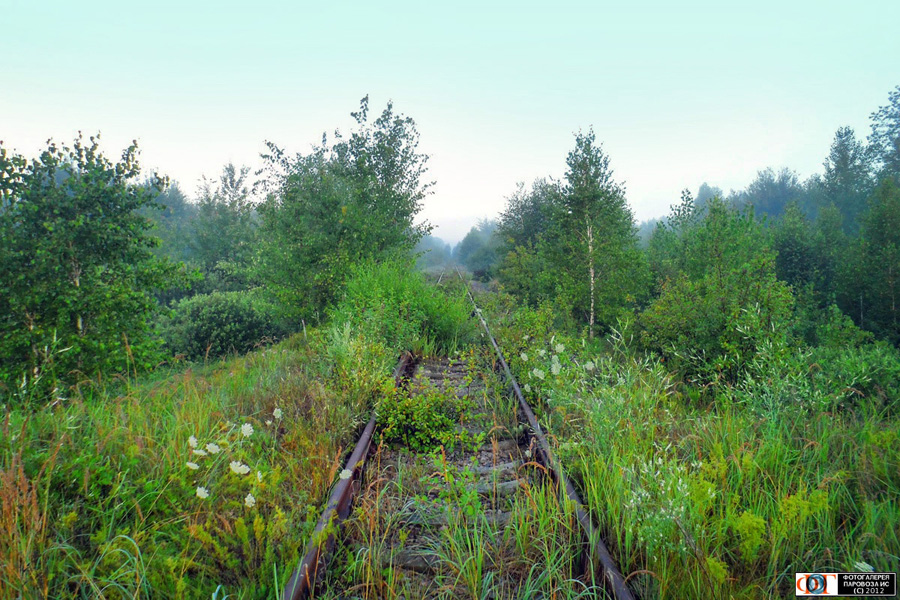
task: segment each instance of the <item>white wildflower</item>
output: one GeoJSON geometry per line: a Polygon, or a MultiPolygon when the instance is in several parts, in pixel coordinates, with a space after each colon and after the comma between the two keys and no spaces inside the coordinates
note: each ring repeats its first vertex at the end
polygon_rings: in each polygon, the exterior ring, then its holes
{"type": "Polygon", "coordinates": [[[248,493],[244,500],[245,505],[249,508],[253,508],[256,503],[256,499],[254,497],[251,493],[248,493]]]}
{"type": "Polygon", "coordinates": [[[558,344],[555,347],[557,353],[561,353],[564,352],[565,348],[565,347],[562,343],[558,344]]]}
{"type": "Polygon", "coordinates": [[[186,465],[189,469],[194,470],[195,470],[199,469],[199,465],[197,463],[191,462],[187,462],[186,465]]]}
{"type": "Polygon", "coordinates": [[[197,438],[193,435],[192,434],[189,438],[188,443],[191,448],[196,448],[198,444],[198,442],[197,438]]]}
{"type": "Polygon", "coordinates": [[[219,453],[221,449],[217,444],[213,443],[209,443],[206,445],[206,449],[209,454],[214,454],[212,455],[219,453]]]}
{"type": "Polygon", "coordinates": [[[532,374],[537,378],[541,380],[543,380],[546,374],[543,370],[536,368],[532,370],[532,374]]]}
{"type": "Polygon", "coordinates": [[[231,461],[229,466],[232,472],[239,475],[243,475],[248,474],[250,470],[248,466],[239,461],[231,461]]]}
{"type": "Polygon", "coordinates": [[[529,384],[525,384],[523,389],[524,389],[525,392],[530,393],[532,392],[531,387],[529,384]]]}
{"type": "Polygon", "coordinates": [[[274,423],[270,420],[266,420],[265,422],[266,426],[270,426],[274,423]]]}
{"type": "Polygon", "coordinates": [[[524,454],[526,458],[531,458],[532,454],[530,450],[526,450],[524,454]]]}
{"type": "Polygon", "coordinates": [[[595,365],[592,361],[588,361],[584,366],[585,370],[589,371],[590,372],[594,370],[595,369],[595,365]]]}
{"type": "Polygon", "coordinates": [[[202,449],[196,449],[192,450],[192,453],[199,456],[205,456],[207,455],[207,451],[202,449]]]}
{"type": "Polygon", "coordinates": [[[340,480],[346,480],[351,478],[352,476],[352,471],[348,469],[343,469],[339,476],[340,480]]]}
{"type": "Polygon", "coordinates": [[[207,488],[201,486],[196,488],[196,495],[198,498],[205,499],[209,497],[209,492],[207,488]]]}
{"type": "Polygon", "coordinates": [[[257,471],[256,475],[258,482],[262,483],[263,476],[261,472],[262,471],[257,471]]]}
{"type": "Polygon", "coordinates": [[[546,350],[542,349],[540,349],[539,351],[538,349],[538,353],[542,358],[546,357],[546,350]]]}
{"type": "Polygon", "coordinates": [[[553,375],[559,375],[561,370],[561,365],[558,356],[554,354],[551,361],[551,371],[553,375]]]}
{"type": "Polygon", "coordinates": [[[523,362],[527,362],[528,361],[528,357],[526,353],[524,352],[523,351],[520,355],[520,357],[523,362]]]}
{"type": "Polygon", "coordinates": [[[241,432],[244,437],[250,437],[254,432],[254,430],[251,424],[247,423],[244,423],[241,428],[241,432]]]}
{"type": "Polygon", "coordinates": [[[283,413],[281,409],[276,407],[273,412],[273,415],[275,419],[281,419],[283,415],[283,413]]]}

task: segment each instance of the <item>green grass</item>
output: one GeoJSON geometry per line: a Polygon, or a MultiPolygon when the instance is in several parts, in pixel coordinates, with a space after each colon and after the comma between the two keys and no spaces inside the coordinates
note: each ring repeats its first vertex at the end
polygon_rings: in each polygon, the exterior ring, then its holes
{"type": "Polygon", "coordinates": [[[531,313],[505,321],[497,330],[513,368],[557,443],[560,457],[575,478],[616,559],[633,588],[645,598],[762,598],[790,596],[794,571],[858,571],[862,562],[881,572],[900,570],[900,403],[892,391],[898,383],[888,376],[900,362],[895,351],[878,350],[879,367],[863,375],[848,373],[864,367],[874,354],[868,347],[840,349],[838,364],[821,362],[809,368],[809,355],[798,351],[792,362],[768,365],[768,377],[733,387],[694,388],[671,375],[660,361],[634,351],[619,337],[594,346],[580,339],[555,336],[547,321],[531,313]],[[840,382],[849,379],[867,384],[872,391],[863,396],[840,382]]]}
{"type": "Polygon", "coordinates": [[[348,285],[348,293],[329,324],[245,356],[157,371],[149,376],[97,380],[57,394],[54,403],[42,407],[29,400],[27,388],[1,400],[4,414],[0,427],[0,598],[276,598],[302,553],[322,506],[362,423],[366,422],[377,399],[392,392],[391,372],[401,351],[420,344],[448,348],[466,342],[467,316],[460,297],[426,285],[419,274],[406,281],[398,264],[359,269],[348,285]],[[387,329],[380,319],[397,306],[403,309],[387,329]]]}

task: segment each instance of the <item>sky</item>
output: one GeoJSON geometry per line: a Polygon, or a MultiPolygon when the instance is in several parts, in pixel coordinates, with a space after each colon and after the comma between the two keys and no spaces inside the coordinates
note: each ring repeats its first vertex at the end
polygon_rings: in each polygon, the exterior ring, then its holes
{"type": "Polygon", "coordinates": [[[416,121],[435,187],[420,216],[437,226],[434,234],[454,243],[480,218],[496,217],[517,184],[548,176],[562,178],[575,133],[593,126],[638,221],[664,215],[686,187],[695,191],[703,181],[727,190],[744,188],[761,168],[791,167],[803,178],[820,171],[837,127],[850,125],[862,139],[869,133],[869,117],[900,83],[899,1],[611,2],[314,2],[125,2],[0,0],[0,138],[6,147],[30,156],[40,151],[48,138],[70,142],[78,132],[100,133],[106,153],[114,157],[136,138],[144,168],[171,176],[191,196],[203,175],[215,179],[228,161],[258,168],[266,139],[292,152],[305,152],[336,128],[348,132],[361,97],[369,94],[371,113],[379,113],[387,102],[416,121]]]}

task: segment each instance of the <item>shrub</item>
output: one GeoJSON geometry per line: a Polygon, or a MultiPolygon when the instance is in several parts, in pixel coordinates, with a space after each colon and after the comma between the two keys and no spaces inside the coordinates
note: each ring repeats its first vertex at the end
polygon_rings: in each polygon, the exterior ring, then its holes
{"type": "Polygon", "coordinates": [[[277,338],[286,334],[286,328],[279,320],[276,308],[251,292],[217,292],[195,296],[178,302],[174,307],[173,314],[166,318],[162,325],[162,333],[168,350],[174,354],[182,354],[191,359],[198,359],[210,356],[223,356],[230,353],[245,353],[264,340],[277,338]]]}
{"type": "Polygon", "coordinates": [[[347,284],[343,298],[332,311],[332,327],[343,327],[348,324],[354,331],[397,351],[430,348],[449,353],[474,337],[475,325],[469,317],[471,308],[463,289],[459,288],[449,291],[428,284],[423,275],[415,270],[412,261],[398,260],[378,264],[364,263],[356,267],[347,284]]]}

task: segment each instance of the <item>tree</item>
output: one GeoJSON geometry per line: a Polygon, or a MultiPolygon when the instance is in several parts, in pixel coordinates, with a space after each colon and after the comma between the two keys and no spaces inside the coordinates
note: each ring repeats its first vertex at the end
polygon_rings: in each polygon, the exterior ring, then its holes
{"type": "MultiPolygon", "coordinates": [[[[900,185],[886,178],[878,187],[870,200],[870,211],[864,216],[859,245],[859,268],[855,270],[858,277],[853,282],[860,295],[860,308],[858,325],[895,344],[900,343],[900,185]]],[[[852,316],[855,311],[848,311],[852,316]]]]}
{"type": "Polygon", "coordinates": [[[257,222],[248,184],[249,167],[237,168],[230,163],[225,166],[217,184],[204,179],[200,189],[199,199],[190,242],[192,258],[199,266],[205,278],[200,291],[237,291],[248,286],[249,267],[256,249],[257,222]]]}
{"type": "Polygon", "coordinates": [[[498,241],[496,232],[497,221],[483,220],[473,227],[454,249],[454,258],[480,279],[486,280],[490,278],[498,260],[498,241]]]}
{"type": "Polygon", "coordinates": [[[786,168],[782,169],[776,173],[773,169],[769,168],[758,172],[756,177],[746,190],[738,194],[735,204],[741,207],[753,207],[755,214],[776,217],[780,216],[789,203],[801,197],[803,191],[798,181],[797,174],[786,168]]]}
{"type": "Polygon", "coordinates": [[[575,310],[586,317],[589,336],[593,337],[598,319],[598,306],[602,314],[599,320],[603,325],[609,325],[616,313],[626,302],[629,293],[634,291],[634,278],[630,276],[635,265],[640,259],[633,216],[626,202],[623,187],[614,180],[608,157],[597,143],[593,129],[576,135],[575,147],[567,157],[567,170],[560,200],[554,212],[552,264],[559,270],[563,292],[571,302],[575,310]]]}
{"type": "Polygon", "coordinates": [[[136,143],[125,150],[119,162],[112,162],[100,152],[98,136],[85,141],[80,135],[71,147],[50,142],[38,158],[29,161],[0,147],[0,305],[0,385],[37,385],[45,391],[103,372],[151,366],[156,345],[150,334],[149,320],[156,307],[151,293],[171,283],[177,272],[176,266],[153,255],[157,240],[150,235],[151,222],[138,211],[152,204],[166,181],[155,177],[151,186],[137,184],[139,168],[136,143]]]}
{"type": "Polygon", "coordinates": [[[702,221],[679,232],[678,258],[673,262],[680,266],[678,272],[665,280],[659,297],[641,314],[642,338],[647,347],[659,353],[688,375],[707,381],[717,380],[736,382],[752,363],[763,348],[783,349],[792,300],[789,288],[775,277],[775,258],[767,229],[756,221],[752,212],[742,213],[714,198],[707,206],[708,210],[702,221]]]}
{"type": "Polygon", "coordinates": [[[872,155],[877,162],[881,170],[881,176],[900,176],[900,85],[889,93],[889,103],[871,114],[872,130],[868,139],[872,155]]]}
{"type": "Polygon", "coordinates": [[[838,208],[843,216],[845,231],[850,234],[857,232],[859,227],[859,216],[865,209],[867,199],[873,188],[870,172],[870,163],[865,148],[855,137],[854,131],[849,126],[837,129],[829,154],[824,164],[825,172],[821,182],[822,190],[819,201],[822,207],[831,203],[838,208]]]}
{"type": "Polygon", "coordinates": [[[368,100],[361,100],[360,111],[352,113],[359,127],[347,139],[336,133],[334,144],[329,144],[326,137],[311,153],[290,158],[274,144],[268,143],[266,190],[270,193],[261,207],[261,237],[258,269],[260,277],[285,305],[291,307],[297,316],[314,316],[334,300],[351,266],[366,260],[380,261],[395,254],[411,254],[418,241],[432,229],[427,223],[416,224],[415,219],[432,184],[423,182],[428,157],[418,152],[419,134],[412,118],[394,114],[391,102],[373,123],[368,123],[368,100]]]}
{"type": "Polygon", "coordinates": [[[560,196],[560,189],[558,183],[538,178],[529,190],[520,182],[515,192],[506,199],[506,208],[501,212],[497,225],[497,233],[503,250],[510,251],[520,246],[535,247],[548,231],[554,204],[560,196]]]}

